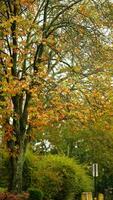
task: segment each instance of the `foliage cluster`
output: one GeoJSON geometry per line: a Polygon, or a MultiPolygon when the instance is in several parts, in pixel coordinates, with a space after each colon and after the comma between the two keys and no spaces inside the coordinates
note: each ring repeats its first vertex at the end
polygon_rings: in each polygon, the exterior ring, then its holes
{"type": "Polygon", "coordinates": [[[86,163],[89,167],[89,172],[92,176],[92,164],[94,163],[98,163],[99,169],[99,175],[97,178],[97,191],[100,192],[104,193],[106,188],[112,188],[113,186],[112,177],[113,179],[113,167],[112,169],[113,163],[113,136],[112,132],[107,130],[105,131],[104,131],[102,126],[101,129],[95,129],[98,127],[94,127],[96,128],[92,130],[84,130],[78,133],[73,139],[73,144],[71,145],[70,141],[72,141],[72,137],[71,139],[67,141],[70,146],[70,152],[71,156],[75,157],[81,164],[86,163]],[[74,148],[74,146],[76,143],[76,148],[74,148]]]}
{"type": "MultiPolygon", "coordinates": [[[[49,156],[39,157],[38,156],[38,160],[32,164],[32,161],[31,164],[32,166],[29,165],[28,167],[31,167],[31,171],[32,176],[31,181],[31,185],[40,190],[43,192],[45,200],[50,199],[60,200],[64,199],[65,200],[69,199],[73,199],[81,194],[81,192],[86,191],[91,191],[92,189],[92,184],[91,180],[88,176],[85,171],[85,169],[78,164],[77,164],[75,160],[69,158],[64,156],[57,156],[47,155],[49,156]]],[[[29,156],[30,161],[32,159],[30,155],[29,156]]]]}

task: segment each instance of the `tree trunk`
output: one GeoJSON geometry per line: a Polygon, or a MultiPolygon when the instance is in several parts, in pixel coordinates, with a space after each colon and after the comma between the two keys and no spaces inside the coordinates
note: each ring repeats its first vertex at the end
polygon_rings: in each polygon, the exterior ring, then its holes
{"type": "Polygon", "coordinates": [[[22,96],[17,95],[12,98],[13,105],[14,109],[14,113],[16,113],[18,117],[19,118],[13,118],[13,134],[15,138],[15,140],[14,141],[11,137],[11,140],[7,142],[7,145],[10,150],[10,161],[9,159],[10,164],[10,168],[9,173],[10,171],[9,187],[9,191],[15,192],[17,193],[21,193],[22,191],[23,166],[24,162],[26,147],[28,141],[26,138],[27,133],[28,135],[29,128],[27,128],[27,124],[28,114],[27,110],[29,101],[31,96],[30,94],[26,92],[25,94],[22,94],[22,96]]]}
{"type": "Polygon", "coordinates": [[[9,191],[19,193],[23,192],[22,191],[22,176],[23,172],[24,156],[25,152],[24,151],[24,147],[23,142],[20,143],[19,152],[17,156],[13,155],[11,155],[9,160],[10,168],[10,174],[9,187],[9,191]]]}

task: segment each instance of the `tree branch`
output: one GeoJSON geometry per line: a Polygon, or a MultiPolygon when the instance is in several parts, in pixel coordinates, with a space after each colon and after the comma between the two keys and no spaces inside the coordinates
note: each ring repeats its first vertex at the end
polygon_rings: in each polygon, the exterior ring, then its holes
{"type": "Polygon", "coordinates": [[[48,32],[49,30],[57,19],[58,19],[58,17],[71,8],[78,3],[82,1],[83,0],[78,0],[74,2],[69,5],[63,9],[53,18],[46,31],[48,32]]]}

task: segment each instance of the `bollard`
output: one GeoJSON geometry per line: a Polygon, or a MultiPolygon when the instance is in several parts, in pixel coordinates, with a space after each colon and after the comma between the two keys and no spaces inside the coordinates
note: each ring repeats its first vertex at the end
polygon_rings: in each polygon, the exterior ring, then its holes
{"type": "Polygon", "coordinates": [[[104,195],[101,193],[99,193],[98,196],[98,200],[104,200],[104,195]]]}
{"type": "Polygon", "coordinates": [[[92,195],[92,193],[90,192],[83,192],[81,196],[81,200],[93,200],[92,195]]]}
{"type": "Polygon", "coordinates": [[[88,200],[93,200],[92,196],[92,192],[88,192],[88,200]]]}

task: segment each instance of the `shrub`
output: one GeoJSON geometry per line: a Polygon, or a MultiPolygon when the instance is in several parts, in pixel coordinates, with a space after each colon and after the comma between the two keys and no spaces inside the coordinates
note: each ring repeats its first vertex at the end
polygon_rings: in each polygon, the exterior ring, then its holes
{"type": "Polygon", "coordinates": [[[4,193],[0,193],[0,200],[2,200],[6,199],[6,194],[4,193]]]}
{"type": "Polygon", "coordinates": [[[5,193],[7,192],[2,193],[4,192],[0,193],[0,200],[24,200],[28,199],[28,193],[24,193],[20,195],[12,194],[14,193],[7,193],[9,192],[5,193]]]}
{"type": "Polygon", "coordinates": [[[43,193],[39,190],[32,188],[33,189],[29,189],[29,200],[42,200],[43,198],[43,193]]]}
{"type": "Polygon", "coordinates": [[[44,199],[46,200],[50,199],[53,200],[71,200],[78,197],[82,191],[91,191],[92,189],[92,184],[90,179],[87,175],[84,169],[72,159],[65,157],[48,155],[50,156],[46,156],[40,157],[32,168],[32,179],[31,177],[33,187],[38,188],[44,193],[44,199]]]}
{"type": "Polygon", "coordinates": [[[0,200],[22,200],[16,196],[18,195],[7,193],[0,193],[0,200]]]}

